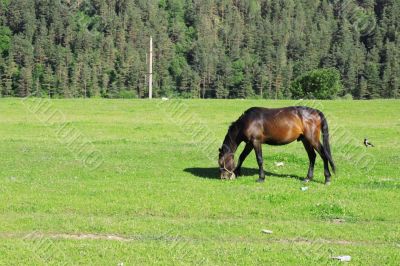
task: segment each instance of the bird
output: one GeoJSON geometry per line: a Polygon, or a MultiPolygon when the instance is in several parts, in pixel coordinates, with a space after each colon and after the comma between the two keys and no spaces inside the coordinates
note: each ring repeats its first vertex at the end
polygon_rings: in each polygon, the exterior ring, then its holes
{"type": "Polygon", "coordinates": [[[373,144],[369,142],[367,138],[364,138],[364,145],[367,147],[374,147],[374,145],[373,144]]]}

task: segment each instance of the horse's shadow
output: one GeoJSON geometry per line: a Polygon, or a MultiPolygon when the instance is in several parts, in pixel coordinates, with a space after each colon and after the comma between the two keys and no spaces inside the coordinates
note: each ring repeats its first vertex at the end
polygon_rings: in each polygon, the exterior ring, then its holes
{"type": "MultiPolygon", "coordinates": [[[[184,169],[184,171],[193,175],[201,178],[212,179],[220,179],[219,174],[218,168],[211,168],[213,167],[206,168],[198,167],[196,168],[188,168],[184,169]]],[[[267,171],[265,171],[266,176],[272,176],[282,178],[291,178],[303,181],[306,179],[304,178],[294,174],[280,174],[267,171]]],[[[248,176],[258,175],[258,170],[259,169],[242,167],[241,173],[242,173],[241,177],[248,176]]]]}

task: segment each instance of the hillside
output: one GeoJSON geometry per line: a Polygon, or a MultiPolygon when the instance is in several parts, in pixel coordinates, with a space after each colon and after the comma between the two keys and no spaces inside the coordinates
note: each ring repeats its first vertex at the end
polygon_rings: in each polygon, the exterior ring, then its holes
{"type": "Polygon", "coordinates": [[[227,0],[135,0],[54,0],[48,1],[0,0],[0,90],[2,96],[25,96],[33,92],[54,97],[146,97],[146,65],[149,36],[153,36],[155,45],[154,84],[156,96],[173,96],[200,98],[245,98],[249,97],[280,98],[291,98],[290,87],[293,82],[307,72],[319,68],[333,67],[339,70],[343,86],[338,95],[351,95],[355,98],[395,98],[400,96],[400,47],[399,26],[400,2],[396,0],[320,1],[300,0],[253,0],[249,1],[227,0]]]}

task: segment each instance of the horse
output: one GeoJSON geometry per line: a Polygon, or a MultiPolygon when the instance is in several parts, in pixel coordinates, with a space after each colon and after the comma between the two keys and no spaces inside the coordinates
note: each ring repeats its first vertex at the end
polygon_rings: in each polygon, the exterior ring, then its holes
{"type": "Polygon", "coordinates": [[[221,148],[219,148],[219,157],[218,161],[221,179],[234,179],[241,174],[241,168],[244,161],[251,151],[254,149],[259,169],[259,177],[257,182],[265,182],[265,175],[263,167],[262,144],[277,145],[286,145],[296,140],[302,142],[309,158],[309,165],[307,177],[303,180],[307,182],[312,180],[314,175],[314,168],[317,152],[323,160],[324,168],[325,184],[329,186],[331,179],[329,164],[334,174],[336,169],[330,150],[328,124],[324,114],[319,110],[303,106],[292,106],[281,108],[273,108],[253,107],[245,111],[236,121],[231,124],[225,137],[221,148]],[[244,149],[240,155],[237,166],[235,168],[234,154],[242,141],[246,143],[244,149]],[[322,133],[322,144],[320,141],[321,131],[322,133]]]}

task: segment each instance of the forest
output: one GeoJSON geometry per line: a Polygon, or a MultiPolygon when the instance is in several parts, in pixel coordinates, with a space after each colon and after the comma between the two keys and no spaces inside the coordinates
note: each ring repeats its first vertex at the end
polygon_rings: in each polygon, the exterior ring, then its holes
{"type": "Polygon", "coordinates": [[[154,43],[153,68],[153,96],[160,97],[202,98],[255,98],[278,99],[305,98],[349,98],[357,99],[400,98],[400,0],[175,0],[0,0],[0,97],[24,97],[30,95],[55,98],[92,97],[117,98],[147,98],[149,40],[151,35],[154,43]]]}

